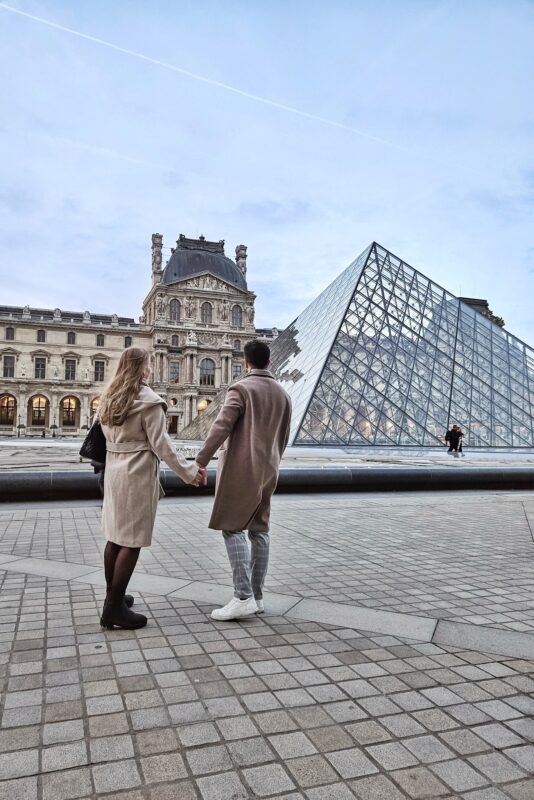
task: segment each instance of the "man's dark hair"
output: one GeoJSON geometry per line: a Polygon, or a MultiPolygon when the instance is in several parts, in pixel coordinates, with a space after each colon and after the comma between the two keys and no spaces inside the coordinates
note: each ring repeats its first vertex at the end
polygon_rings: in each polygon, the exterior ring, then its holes
{"type": "Polygon", "coordinates": [[[264,369],[268,366],[270,359],[270,349],[267,344],[258,340],[253,340],[246,343],[244,349],[244,355],[246,360],[251,364],[253,368],[260,369],[264,369]]]}

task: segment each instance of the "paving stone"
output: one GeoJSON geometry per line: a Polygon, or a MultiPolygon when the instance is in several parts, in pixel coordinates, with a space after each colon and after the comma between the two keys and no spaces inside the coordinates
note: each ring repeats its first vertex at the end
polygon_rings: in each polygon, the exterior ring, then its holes
{"type": "Polygon", "coordinates": [[[488,788],[477,790],[463,794],[462,797],[465,800],[509,800],[509,795],[505,794],[499,789],[495,787],[488,787],[488,788]]]}
{"type": "Polygon", "coordinates": [[[92,790],[90,771],[88,767],[82,767],[82,768],[64,771],[45,774],[42,779],[43,785],[43,800],[71,800],[91,794],[92,790]]]}
{"type": "Polygon", "coordinates": [[[196,724],[177,728],[178,736],[183,746],[190,747],[219,741],[220,737],[212,723],[200,723],[196,724]]]}
{"type": "Polygon", "coordinates": [[[266,734],[294,730],[298,727],[294,719],[285,711],[280,710],[253,715],[259,728],[266,734]]]}
{"type": "Polygon", "coordinates": [[[292,758],[309,755],[316,753],[317,749],[306,735],[301,732],[295,732],[283,734],[273,735],[269,737],[269,742],[276,750],[283,761],[292,758]]]}
{"type": "Polygon", "coordinates": [[[306,795],[309,800],[354,800],[355,795],[353,793],[346,784],[340,782],[335,784],[325,785],[318,788],[312,788],[307,790],[306,795]]]}
{"type": "Polygon", "coordinates": [[[128,719],[125,713],[114,714],[92,717],[89,718],[89,732],[91,737],[105,736],[110,735],[115,735],[128,732],[129,728],[128,719]]]}
{"type": "Polygon", "coordinates": [[[131,736],[127,735],[117,735],[113,736],[96,738],[90,741],[90,748],[91,762],[94,763],[132,758],[134,755],[134,750],[131,736]]]}
{"type": "Polygon", "coordinates": [[[341,726],[333,725],[325,727],[308,729],[307,735],[319,752],[328,752],[345,748],[349,748],[353,746],[353,739],[341,726]]]}
{"type": "Polygon", "coordinates": [[[224,718],[216,721],[224,739],[229,740],[242,739],[249,737],[255,736],[260,732],[250,717],[241,716],[240,717],[224,718]]]}
{"type": "Polygon", "coordinates": [[[87,748],[84,741],[65,744],[45,748],[42,752],[42,770],[45,772],[71,768],[81,766],[88,763],[87,748]]]}
{"type": "Polygon", "coordinates": [[[72,720],[61,722],[45,724],[43,730],[43,744],[46,745],[77,740],[84,738],[84,730],[83,719],[72,720]]]}
{"type": "Polygon", "coordinates": [[[533,780],[523,781],[519,783],[512,784],[508,784],[506,788],[507,794],[514,800],[531,800],[534,795],[534,778],[533,780]]]}
{"type": "Polygon", "coordinates": [[[358,743],[363,745],[386,741],[392,738],[390,733],[376,721],[364,721],[347,725],[346,730],[358,743]]]}
{"type": "Polygon", "coordinates": [[[523,740],[509,729],[498,723],[476,726],[471,730],[478,736],[486,741],[493,746],[500,749],[516,745],[522,744],[523,740]]]}
{"type": "MultiPolygon", "coordinates": [[[[249,800],[248,790],[244,786],[236,772],[227,772],[211,776],[201,777],[197,781],[202,800],[249,800]]],[[[261,780],[258,781],[261,787],[261,780]]],[[[258,796],[265,796],[258,793],[258,796]]]]}
{"type": "Polygon", "coordinates": [[[141,784],[141,778],[136,764],[134,760],[126,760],[113,762],[113,768],[108,764],[97,765],[92,767],[92,774],[95,787],[97,793],[102,793],[132,788],[141,784]]]}
{"type": "Polygon", "coordinates": [[[138,732],[135,736],[136,745],[138,750],[141,755],[147,755],[173,751],[178,748],[178,742],[175,730],[171,728],[163,729],[157,729],[138,732]]]}
{"type": "MultiPolygon", "coordinates": [[[[527,773],[520,769],[517,764],[506,758],[503,754],[494,752],[487,754],[482,754],[470,757],[469,761],[473,766],[489,778],[491,782],[498,783],[503,783],[521,779],[527,777],[527,773]]],[[[531,770],[534,769],[534,762],[531,762],[531,770]]]]}
{"type": "Polygon", "coordinates": [[[377,768],[367,756],[360,750],[355,747],[350,749],[337,751],[326,754],[326,757],[341,776],[342,778],[346,779],[369,775],[378,772],[377,768]]]}
{"type": "Polygon", "coordinates": [[[428,800],[431,798],[441,797],[449,794],[449,790],[427,767],[417,767],[396,771],[390,772],[390,777],[414,800],[428,800]]]}
{"type": "Polygon", "coordinates": [[[40,726],[12,728],[5,730],[0,730],[0,752],[15,751],[38,746],[40,738],[40,726]]]}
{"type": "MultiPolygon", "coordinates": [[[[182,781],[164,785],[162,784],[148,788],[148,800],[198,800],[199,795],[192,781],[182,781]]],[[[123,800],[130,800],[126,796],[123,800]]],[[[145,800],[140,797],[139,800],[145,800]]]]}
{"type": "Polygon", "coordinates": [[[35,774],[38,772],[39,758],[39,749],[33,749],[31,750],[25,750],[18,752],[5,753],[0,755],[0,780],[6,780],[35,774]]]}
{"type": "Polygon", "coordinates": [[[199,775],[223,771],[233,768],[232,762],[227,749],[224,745],[212,746],[188,750],[186,757],[193,775],[199,775]]]}
{"type": "Polygon", "coordinates": [[[25,777],[0,783],[0,790],[3,794],[0,796],[9,800],[38,800],[38,790],[37,777],[25,777]]]}
{"type": "Polygon", "coordinates": [[[364,777],[350,782],[351,789],[359,800],[405,800],[405,796],[385,775],[372,775],[374,776],[364,777]]]}
{"type": "Polygon", "coordinates": [[[419,761],[425,764],[446,760],[455,757],[455,753],[438,740],[435,736],[428,735],[426,736],[419,736],[412,738],[403,740],[403,744],[419,761]]]}
{"type": "Polygon", "coordinates": [[[231,757],[236,765],[240,767],[250,766],[275,760],[276,755],[263,738],[259,737],[229,742],[228,749],[231,757]]]}
{"type": "Polygon", "coordinates": [[[430,767],[437,775],[441,779],[455,791],[462,792],[487,785],[489,781],[465,762],[456,759],[454,760],[434,764],[430,767]]]}
{"type": "Polygon", "coordinates": [[[173,781],[188,777],[182,756],[176,752],[171,753],[161,754],[142,757],[140,761],[142,770],[145,780],[148,784],[163,781],[173,781]]]}
{"type": "Polygon", "coordinates": [[[467,755],[487,750],[489,744],[467,729],[457,729],[452,731],[446,731],[440,734],[445,743],[462,755],[467,755]]]}
{"type": "Polygon", "coordinates": [[[399,738],[426,733],[424,727],[421,725],[408,714],[398,714],[381,718],[381,724],[395,736],[399,738]]]}
{"type": "Polygon", "coordinates": [[[337,775],[328,762],[322,755],[312,755],[303,757],[288,759],[285,763],[299,787],[306,788],[316,786],[323,784],[329,784],[338,779],[337,775]]]}
{"type": "Polygon", "coordinates": [[[418,762],[411,752],[399,742],[392,742],[383,744],[371,745],[366,748],[367,752],[387,770],[393,770],[414,765],[418,762]]]}

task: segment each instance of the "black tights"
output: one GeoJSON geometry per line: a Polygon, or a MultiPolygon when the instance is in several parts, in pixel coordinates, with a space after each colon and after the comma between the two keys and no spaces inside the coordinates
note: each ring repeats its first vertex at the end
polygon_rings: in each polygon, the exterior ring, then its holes
{"type": "Polygon", "coordinates": [[[140,548],[132,548],[118,545],[112,542],[108,541],[105,548],[104,555],[104,562],[106,585],[110,600],[113,605],[121,605],[130,579],[136,565],[140,552],[140,548]]]}

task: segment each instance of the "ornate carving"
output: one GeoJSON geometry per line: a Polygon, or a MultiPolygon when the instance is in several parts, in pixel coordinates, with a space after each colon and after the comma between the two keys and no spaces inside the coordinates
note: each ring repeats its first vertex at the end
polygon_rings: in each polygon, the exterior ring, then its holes
{"type": "Polygon", "coordinates": [[[163,239],[162,235],[158,233],[154,233],[152,236],[152,272],[156,272],[161,271],[162,267],[162,253],[163,239]]]}
{"type": "Polygon", "coordinates": [[[30,308],[27,304],[23,309],[22,315],[22,319],[31,319],[31,313],[30,308]]]}
{"type": "Polygon", "coordinates": [[[241,244],[237,246],[235,250],[236,256],[236,263],[237,265],[244,275],[246,275],[247,267],[246,268],[247,254],[247,247],[241,244]]]}
{"type": "Polygon", "coordinates": [[[55,308],[53,314],[53,320],[56,321],[61,321],[62,318],[61,311],[59,308],[55,308]]]}
{"type": "Polygon", "coordinates": [[[227,321],[229,312],[229,303],[226,298],[219,302],[219,308],[218,306],[219,313],[219,317],[221,321],[227,321]]]}
{"type": "Polygon", "coordinates": [[[211,334],[202,334],[204,335],[199,335],[198,340],[200,344],[215,345],[218,343],[218,336],[211,334]]]}
{"type": "Polygon", "coordinates": [[[186,345],[197,345],[198,341],[196,333],[194,331],[190,330],[187,335],[186,345]]]}
{"type": "Polygon", "coordinates": [[[91,317],[90,312],[86,310],[86,311],[83,312],[83,323],[86,324],[90,324],[91,322],[91,317]]]}
{"type": "Polygon", "coordinates": [[[194,297],[188,294],[185,301],[185,306],[186,316],[191,319],[195,319],[197,315],[197,303],[194,297]]]}

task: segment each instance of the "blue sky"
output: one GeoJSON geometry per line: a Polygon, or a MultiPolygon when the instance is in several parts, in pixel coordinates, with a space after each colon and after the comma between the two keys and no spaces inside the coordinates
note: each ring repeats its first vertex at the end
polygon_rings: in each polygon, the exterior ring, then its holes
{"type": "Polygon", "coordinates": [[[283,327],[374,239],[456,294],[487,298],[511,332],[534,344],[534,47],[534,3],[518,0],[472,2],[315,0],[12,0],[14,8],[159,61],[162,66],[0,8],[0,256],[3,303],[109,312],[137,316],[150,282],[150,235],[158,230],[169,248],[180,234],[226,240],[229,256],[239,242],[249,245],[249,286],[257,292],[257,324],[283,327]],[[214,82],[203,81],[170,69],[171,65],[214,82]]]}

